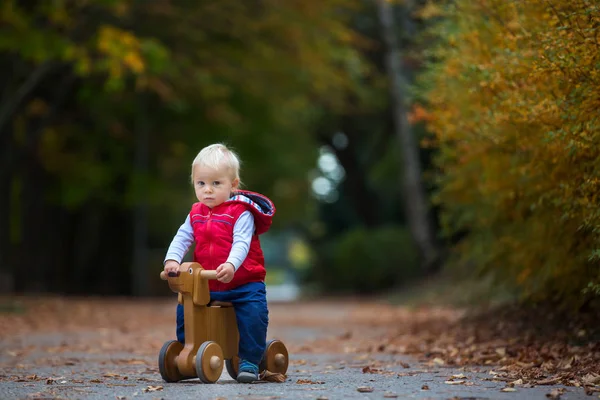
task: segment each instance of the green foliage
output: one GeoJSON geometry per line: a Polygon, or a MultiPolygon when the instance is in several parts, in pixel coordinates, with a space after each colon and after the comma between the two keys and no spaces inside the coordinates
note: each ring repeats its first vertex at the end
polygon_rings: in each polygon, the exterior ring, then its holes
{"type": "Polygon", "coordinates": [[[59,93],[64,87],[68,97],[78,99],[57,110],[58,120],[41,131],[37,145],[41,147],[40,164],[60,183],[51,197],[70,207],[78,207],[92,199],[132,204],[149,201],[155,206],[176,212],[190,204],[192,190],[186,185],[190,162],[200,148],[212,142],[226,142],[241,153],[243,163],[242,178],[250,189],[264,192],[272,196],[281,211],[276,223],[304,221],[310,213],[306,172],[315,164],[316,144],[310,130],[326,109],[345,111],[350,97],[356,101],[371,94],[363,80],[372,72],[357,49],[362,39],[348,24],[358,10],[355,3],[336,0],[318,1],[265,2],[259,11],[250,3],[228,0],[215,3],[191,2],[173,4],[94,0],[72,4],[68,2],[38,2],[29,8],[15,1],[4,2],[0,9],[1,34],[0,52],[23,64],[18,76],[11,77],[10,85],[43,71],[40,82],[16,114],[25,124],[33,118],[46,117],[57,100],[43,93],[59,93]],[[157,166],[142,170],[130,167],[138,151],[148,152],[148,165],[157,166]],[[147,150],[140,150],[139,134],[149,138],[147,150]],[[68,79],[71,74],[77,86],[68,89],[60,78],[68,79]],[[26,110],[37,109],[35,116],[26,110]]]}
{"type": "Polygon", "coordinates": [[[327,265],[321,268],[325,269],[318,271],[319,282],[327,292],[373,293],[405,283],[419,274],[417,254],[410,235],[406,229],[394,226],[370,229],[358,228],[341,235],[337,241],[331,245],[331,253],[327,265]]]}
{"type": "Polygon", "coordinates": [[[596,296],[600,296],[600,283],[589,282],[587,287],[583,289],[582,293],[583,292],[585,294],[592,294],[596,296]]]}

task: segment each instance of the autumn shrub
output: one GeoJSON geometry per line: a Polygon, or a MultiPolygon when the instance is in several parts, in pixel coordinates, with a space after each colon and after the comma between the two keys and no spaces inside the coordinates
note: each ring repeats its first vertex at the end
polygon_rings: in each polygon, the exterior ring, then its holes
{"type": "Polygon", "coordinates": [[[331,252],[328,256],[328,263],[320,274],[320,283],[329,291],[335,292],[372,293],[398,285],[415,277],[419,272],[417,260],[417,254],[410,235],[406,229],[401,227],[390,226],[370,229],[362,228],[353,229],[342,235],[330,246],[331,252]]]}
{"type": "Polygon", "coordinates": [[[441,219],[445,234],[468,233],[455,247],[454,265],[467,262],[505,282],[519,286],[527,299],[548,299],[579,302],[599,291],[583,288],[598,288],[600,251],[600,145],[600,5],[595,0],[456,0],[443,7],[428,5],[423,12],[441,22],[432,30],[440,44],[431,54],[434,62],[419,81],[426,89],[425,101],[428,109],[426,121],[437,148],[438,191],[435,200],[442,209],[441,219]]]}

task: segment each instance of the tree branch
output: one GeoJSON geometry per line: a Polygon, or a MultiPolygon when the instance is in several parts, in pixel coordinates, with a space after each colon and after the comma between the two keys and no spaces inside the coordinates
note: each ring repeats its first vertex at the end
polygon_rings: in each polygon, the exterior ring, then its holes
{"type": "Polygon", "coordinates": [[[4,131],[8,123],[25,98],[31,93],[48,73],[52,70],[56,63],[52,61],[48,61],[38,66],[35,70],[34,70],[17,90],[15,94],[5,101],[3,103],[0,107],[0,132],[4,131]]]}

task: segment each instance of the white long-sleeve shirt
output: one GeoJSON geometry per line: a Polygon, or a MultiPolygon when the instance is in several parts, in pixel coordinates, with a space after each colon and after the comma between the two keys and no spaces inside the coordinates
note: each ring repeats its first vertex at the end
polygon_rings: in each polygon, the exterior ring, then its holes
{"type": "MultiPolygon", "coordinates": [[[[246,258],[248,254],[252,238],[255,228],[254,217],[250,211],[244,211],[235,223],[233,231],[233,241],[230,253],[226,261],[231,263],[236,271],[246,258]]],[[[189,214],[184,223],[180,226],[169,247],[164,261],[173,260],[181,263],[183,259],[190,247],[194,242],[194,236],[189,214]]]]}

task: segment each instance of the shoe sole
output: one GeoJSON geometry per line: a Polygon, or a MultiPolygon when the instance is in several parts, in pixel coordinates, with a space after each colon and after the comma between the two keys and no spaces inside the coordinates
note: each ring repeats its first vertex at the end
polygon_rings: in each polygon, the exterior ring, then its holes
{"type": "Polygon", "coordinates": [[[237,381],[240,383],[251,383],[258,380],[257,376],[251,373],[245,372],[240,372],[237,377],[237,381]]]}

